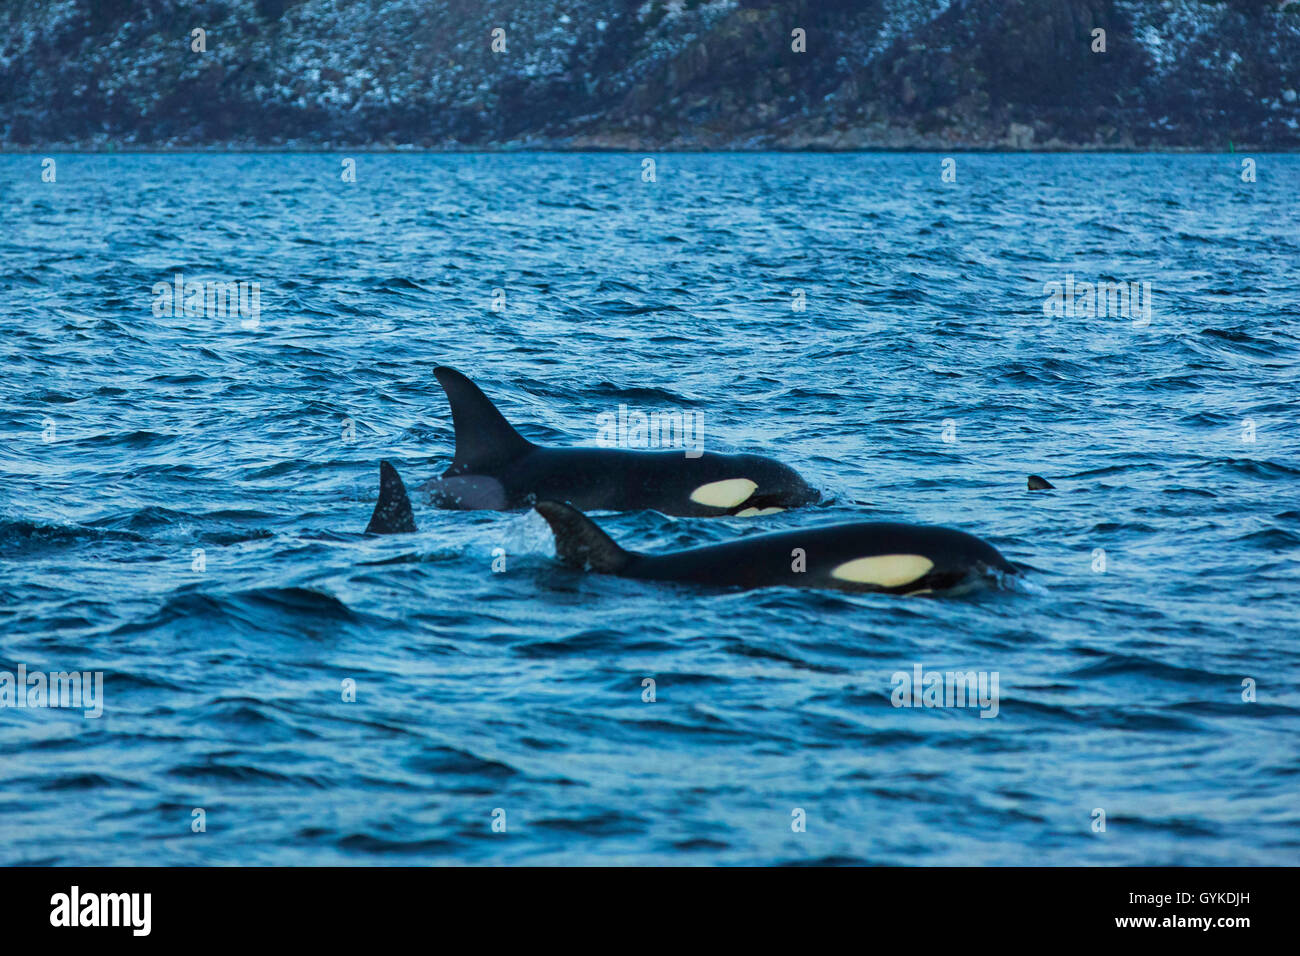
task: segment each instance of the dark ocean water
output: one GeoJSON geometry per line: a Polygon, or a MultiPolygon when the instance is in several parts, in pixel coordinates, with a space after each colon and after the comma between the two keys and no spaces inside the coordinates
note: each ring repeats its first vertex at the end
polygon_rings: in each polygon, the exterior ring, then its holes
{"type": "Polygon", "coordinates": [[[1300,854],[1300,157],[1259,156],[1259,182],[1242,183],[1238,156],[959,156],[957,183],[941,182],[939,155],[663,156],[646,184],[639,155],[360,156],[350,185],[335,155],[77,156],[57,156],[57,183],[42,183],[39,156],[0,156],[0,671],[103,671],[103,717],[62,709],[0,709],[0,862],[73,864],[586,863],[1295,864],[1300,854]],[[810,511],[713,521],[639,513],[596,516],[625,545],[652,550],[864,517],[942,523],[980,534],[1029,570],[1023,582],[953,599],[710,591],[585,575],[557,567],[547,527],[535,514],[437,512],[416,498],[416,536],[364,537],[382,457],[394,459],[412,487],[446,468],[454,432],[431,368],[444,363],[467,372],[534,441],[593,445],[597,414],[628,407],[700,411],[709,449],[759,451],[793,464],[831,499],[810,511]],[[892,673],[924,669],[998,672],[1000,712],[891,706],[892,673]],[[1065,279],[1150,282],[1151,320],[1044,316],[1044,284],[1065,279]],[[261,283],[259,326],[227,316],[155,316],[153,286],[184,277],[261,283]],[[1029,473],[1047,475],[1056,492],[1027,493],[1029,473]]]}

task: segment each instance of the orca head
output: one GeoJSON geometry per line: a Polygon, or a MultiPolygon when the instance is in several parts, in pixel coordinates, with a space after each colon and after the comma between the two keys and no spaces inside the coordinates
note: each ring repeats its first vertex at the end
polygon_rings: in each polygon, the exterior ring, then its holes
{"type": "Polygon", "coordinates": [[[951,528],[890,523],[871,523],[846,527],[848,533],[838,540],[833,559],[823,565],[825,586],[852,591],[878,591],[902,595],[938,593],[954,594],[982,587],[1004,575],[1014,575],[1017,571],[992,544],[966,532],[951,528]]]}
{"type": "Polygon", "coordinates": [[[699,505],[719,509],[720,513],[742,517],[758,517],[817,503],[821,498],[820,493],[791,468],[773,460],[753,455],[719,456],[718,469],[734,476],[703,483],[695,487],[690,493],[690,500],[699,505]]]}

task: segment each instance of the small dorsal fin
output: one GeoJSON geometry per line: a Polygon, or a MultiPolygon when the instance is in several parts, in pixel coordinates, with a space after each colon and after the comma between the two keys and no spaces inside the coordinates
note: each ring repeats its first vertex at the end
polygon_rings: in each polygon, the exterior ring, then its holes
{"type": "Polygon", "coordinates": [[[365,533],[374,534],[412,533],[417,530],[408,496],[401,478],[393,465],[386,460],[380,462],[380,484],[379,497],[365,533]]]}
{"type": "Polygon", "coordinates": [[[532,448],[532,444],[521,436],[477,386],[461,373],[448,367],[437,367],[433,372],[447,396],[451,409],[455,434],[455,453],[452,465],[444,475],[448,477],[477,471],[485,471],[505,464],[532,448]]]}
{"type": "Polygon", "coordinates": [[[603,573],[618,573],[632,560],[633,555],[618,545],[584,514],[571,506],[554,501],[538,501],[534,508],[548,522],[555,537],[557,557],[566,565],[603,573]]]}

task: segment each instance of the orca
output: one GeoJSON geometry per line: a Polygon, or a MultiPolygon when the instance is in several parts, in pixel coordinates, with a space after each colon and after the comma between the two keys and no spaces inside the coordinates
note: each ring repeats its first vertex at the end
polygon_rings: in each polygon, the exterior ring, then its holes
{"type": "Polygon", "coordinates": [[[749,589],[772,586],[786,586],[911,595],[964,588],[995,572],[1014,574],[1018,572],[991,544],[969,534],[948,528],[891,523],[848,523],[744,537],[734,541],[661,554],[642,554],[622,549],[580,510],[558,501],[538,501],[534,508],[548,523],[555,537],[557,558],[566,566],[629,578],[749,589]]]}
{"type": "Polygon", "coordinates": [[[689,458],[683,450],[658,452],[594,447],[552,448],[539,446],[523,438],[473,382],[456,370],[440,366],[433,371],[450,404],[455,434],[455,457],[443,476],[420,485],[430,503],[440,508],[468,510],[520,510],[546,499],[565,500],[584,510],[628,511],[650,509],[674,516],[755,516],[815,504],[822,496],[795,471],[780,462],[756,455],[704,453],[689,458]]]}
{"type": "Polygon", "coordinates": [[[412,533],[417,530],[411,506],[404,484],[394,466],[385,459],[380,464],[380,489],[378,499],[365,533],[374,534],[412,533]]]}

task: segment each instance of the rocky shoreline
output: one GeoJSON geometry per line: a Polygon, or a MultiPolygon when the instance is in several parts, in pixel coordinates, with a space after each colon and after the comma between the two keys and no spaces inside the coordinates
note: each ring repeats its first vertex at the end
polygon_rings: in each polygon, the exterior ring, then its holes
{"type": "Polygon", "coordinates": [[[0,149],[7,151],[307,150],[810,151],[1255,151],[1300,149],[1300,3],[1246,0],[650,0],[443,0],[199,0],[12,0],[0,12],[0,149]]]}

